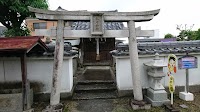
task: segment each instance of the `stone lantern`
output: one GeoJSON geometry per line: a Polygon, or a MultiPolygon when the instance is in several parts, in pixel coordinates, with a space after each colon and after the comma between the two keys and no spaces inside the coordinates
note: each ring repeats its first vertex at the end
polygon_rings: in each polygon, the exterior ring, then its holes
{"type": "Polygon", "coordinates": [[[163,68],[167,66],[167,65],[164,61],[159,58],[159,54],[157,53],[156,52],[154,60],[143,64],[147,67],[147,73],[148,77],[149,87],[147,90],[147,96],[146,94],[145,98],[148,102],[152,104],[152,106],[160,106],[164,104],[165,103],[170,103],[170,101],[171,100],[167,99],[167,91],[166,93],[165,89],[161,83],[161,80],[164,76],[165,78],[165,75],[163,71],[163,68]]]}

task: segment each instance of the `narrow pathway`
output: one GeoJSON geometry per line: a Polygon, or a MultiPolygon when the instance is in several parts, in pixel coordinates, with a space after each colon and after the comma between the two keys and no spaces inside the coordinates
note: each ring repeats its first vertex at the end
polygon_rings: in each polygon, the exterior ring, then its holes
{"type": "Polygon", "coordinates": [[[89,112],[112,112],[113,108],[114,108],[113,101],[112,99],[94,99],[92,100],[81,100],[77,102],[77,109],[78,111],[89,112]]]}
{"type": "Polygon", "coordinates": [[[75,88],[73,96],[73,99],[76,103],[76,111],[85,112],[112,112],[114,106],[113,104],[114,98],[117,98],[117,90],[115,82],[113,77],[110,71],[110,69],[104,69],[100,68],[102,69],[87,69],[83,75],[80,78],[75,88]]]}

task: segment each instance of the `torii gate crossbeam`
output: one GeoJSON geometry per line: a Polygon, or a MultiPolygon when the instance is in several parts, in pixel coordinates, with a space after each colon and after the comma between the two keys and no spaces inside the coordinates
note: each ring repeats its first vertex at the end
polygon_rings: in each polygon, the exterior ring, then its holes
{"type": "MultiPolygon", "coordinates": [[[[71,30],[67,27],[64,27],[64,37],[65,39],[69,39],[86,38],[91,37],[91,38],[95,38],[97,37],[93,37],[92,36],[89,30],[71,30]]],[[[122,30],[104,30],[104,34],[100,37],[105,38],[117,38],[117,37],[121,38],[126,37],[124,38],[129,37],[129,29],[126,29],[122,30]]],[[[52,38],[57,37],[57,28],[55,27],[50,28],[52,29],[35,29],[35,33],[37,36],[41,36],[52,37],[52,38]]],[[[141,30],[140,26],[139,28],[136,28],[136,37],[153,37],[154,35],[154,30],[141,30]]]]}

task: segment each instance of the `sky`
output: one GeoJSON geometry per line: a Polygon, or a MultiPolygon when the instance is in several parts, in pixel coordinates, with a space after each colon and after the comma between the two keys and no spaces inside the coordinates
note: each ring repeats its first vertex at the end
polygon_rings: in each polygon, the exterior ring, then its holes
{"type": "Polygon", "coordinates": [[[200,8],[200,1],[198,0],[48,0],[49,4],[49,9],[52,10],[56,10],[58,6],[60,6],[64,9],[71,11],[76,10],[100,11],[116,10],[116,9],[120,12],[126,12],[145,11],[159,9],[160,9],[160,13],[156,16],[155,15],[154,19],[148,22],[141,22],[136,23],[136,26],[140,26],[144,30],[148,30],[159,29],[159,34],[160,38],[163,38],[165,34],[170,33],[174,35],[178,35],[179,31],[176,29],[177,25],[181,26],[182,29],[188,29],[197,30],[200,26],[200,12],[199,14],[200,8]]]}

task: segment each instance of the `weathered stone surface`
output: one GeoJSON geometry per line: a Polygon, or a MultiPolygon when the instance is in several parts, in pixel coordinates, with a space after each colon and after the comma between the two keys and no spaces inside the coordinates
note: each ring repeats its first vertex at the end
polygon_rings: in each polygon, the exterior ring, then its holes
{"type": "Polygon", "coordinates": [[[34,112],[34,109],[29,109],[24,111],[22,112],[34,112]]]}
{"type": "Polygon", "coordinates": [[[15,94],[0,94],[0,112],[21,112],[23,111],[22,102],[22,93],[17,93],[15,94]]]}
{"type": "Polygon", "coordinates": [[[170,104],[170,100],[166,99],[168,100],[156,101],[155,101],[151,99],[147,96],[144,96],[144,98],[147,102],[151,103],[152,106],[162,106],[164,104],[170,104]]]}
{"type": "Polygon", "coordinates": [[[43,112],[63,112],[63,104],[60,103],[56,105],[50,105],[46,107],[47,108],[42,111],[43,112]]]}
{"type": "Polygon", "coordinates": [[[154,91],[154,90],[150,88],[148,89],[147,90],[147,96],[153,100],[156,101],[160,101],[167,100],[167,92],[164,90],[154,91]]]}
{"type": "Polygon", "coordinates": [[[130,104],[133,110],[139,110],[143,109],[148,110],[146,109],[151,109],[151,104],[146,103],[148,102],[140,101],[133,100],[129,103],[132,103],[130,104]]]}
{"type": "Polygon", "coordinates": [[[168,66],[164,63],[164,61],[159,58],[159,54],[157,53],[156,52],[154,60],[143,64],[146,66],[147,66],[147,74],[149,77],[149,82],[150,88],[147,89],[147,96],[145,96],[145,99],[153,105],[151,106],[160,106],[169,101],[167,98],[167,91],[166,93],[165,89],[161,83],[162,76],[163,77],[166,75],[163,72],[163,67],[164,67],[168,66]]]}
{"type": "Polygon", "coordinates": [[[88,99],[99,99],[116,98],[117,96],[117,88],[113,78],[112,77],[111,71],[110,71],[109,67],[96,67],[99,69],[97,69],[93,67],[91,68],[87,68],[87,69],[79,78],[80,82],[79,80],[76,85],[74,90],[73,99],[79,99],[77,100],[88,99]]]}
{"type": "Polygon", "coordinates": [[[63,19],[64,20],[90,20],[91,14],[94,13],[103,13],[104,15],[104,20],[109,21],[126,21],[133,20],[137,22],[148,21],[150,21],[155,16],[159,13],[160,10],[145,11],[141,12],[119,12],[101,11],[67,11],[53,11],[40,9],[29,7],[29,9],[31,12],[35,12],[36,17],[40,19],[53,20],[63,19]]]}
{"type": "MultiPolygon", "coordinates": [[[[20,89],[6,89],[2,91],[0,92],[4,94],[1,94],[0,95],[0,112],[22,112],[23,110],[22,98],[22,94],[20,89]],[[4,91],[4,93],[2,92],[4,91]]],[[[33,104],[33,91],[34,90],[30,89],[29,97],[29,101],[28,102],[30,106],[33,104]]]]}

